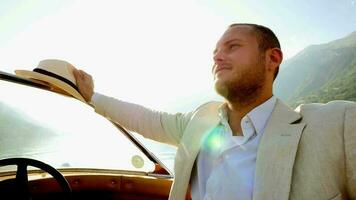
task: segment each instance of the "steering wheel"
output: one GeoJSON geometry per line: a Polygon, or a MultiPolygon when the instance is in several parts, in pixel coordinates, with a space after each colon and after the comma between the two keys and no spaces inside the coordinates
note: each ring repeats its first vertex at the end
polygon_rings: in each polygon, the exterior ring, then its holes
{"type": "Polygon", "coordinates": [[[17,165],[16,178],[0,182],[0,197],[3,197],[4,194],[12,199],[16,199],[27,200],[31,199],[31,195],[29,194],[28,181],[27,167],[30,166],[36,167],[46,172],[52,176],[58,183],[62,190],[64,199],[70,199],[72,194],[72,190],[69,184],[62,174],[57,170],[49,165],[43,162],[36,160],[28,158],[9,158],[0,160],[0,167],[11,165],[17,165]],[[13,188],[8,187],[14,185],[16,186],[13,188]],[[4,182],[6,184],[1,184],[4,182]],[[10,185],[7,183],[11,183],[10,185]]]}

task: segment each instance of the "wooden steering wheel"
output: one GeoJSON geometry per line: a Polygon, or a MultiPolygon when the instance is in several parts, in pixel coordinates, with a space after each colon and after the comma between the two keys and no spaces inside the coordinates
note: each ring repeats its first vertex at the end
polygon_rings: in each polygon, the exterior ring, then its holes
{"type": "Polygon", "coordinates": [[[72,194],[72,190],[69,184],[62,174],[58,170],[47,164],[43,162],[36,160],[28,158],[9,158],[0,160],[0,167],[11,165],[16,165],[17,167],[16,178],[3,181],[0,182],[0,198],[7,197],[14,199],[27,200],[32,199],[29,192],[28,183],[28,178],[27,167],[30,166],[36,167],[46,172],[52,176],[58,183],[62,190],[63,199],[70,199],[72,194]]]}

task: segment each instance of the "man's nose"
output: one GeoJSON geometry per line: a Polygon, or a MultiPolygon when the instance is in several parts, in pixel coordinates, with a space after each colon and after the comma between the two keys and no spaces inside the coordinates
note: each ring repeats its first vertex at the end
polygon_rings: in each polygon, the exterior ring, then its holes
{"type": "Polygon", "coordinates": [[[225,60],[225,55],[223,51],[221,50],[216,50],[214,53],[213,60],[214,58],[215,63],[217,63],[221,62],[225,60]]]}
{"type": "Polygon", "coordinates": [[[214,73],[215,69],[217,66],[217,65],[221,64],[225,61],[225,57],[224,53],[220,50],[215,50],[213,54],[214,65],[213,65],[212,69],[212,73],[214,73]]]}

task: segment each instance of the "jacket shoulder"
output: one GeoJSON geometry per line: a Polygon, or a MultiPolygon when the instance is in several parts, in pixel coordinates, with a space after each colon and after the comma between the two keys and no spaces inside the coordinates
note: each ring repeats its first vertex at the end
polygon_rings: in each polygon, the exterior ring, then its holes
{"type": "Polygon", "coordinates": [[[207,102],[199,106],[198,109],[209,108],[216,108],[220,107],[223,103],[224,102],[216,101],[211,101],[207,102]]]}
{"type": "Polygon", "coordinates": [[[205,103],[201,105],[195,110],[195,114],[199,114],[200,115],[216,113],[218,112],[218,108],[222,105],[223,105],[223,102],[215,101],[212,101],[205,103]]]}
{"type": "Polygon", "coordinates": [[[311,110],[337,110],[342,109],[344,110],[348,108],[356,108],[356,103],[352,101],[338,100],[334,100],[336,101],[331,101],[327,103],[318,103],[302,104],[297,107],[296,110],[297,111],[301,112],[311,110]]]}

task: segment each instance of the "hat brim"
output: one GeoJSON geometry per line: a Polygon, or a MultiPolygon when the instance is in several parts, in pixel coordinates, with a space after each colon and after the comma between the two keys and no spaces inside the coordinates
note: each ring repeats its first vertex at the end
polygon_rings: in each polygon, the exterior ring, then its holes
{"type": "MultiPolygon", "coordinates": [[[[85,100],[79,92],[71,86],[63,81],[60,80],[53,77],[36,72],[27,70],[15,70],[15,74],[19,76],[24,78],[28,78],[37,80],[42,81],[61,90],[62,90],[66,93],[83,102],[87,102],[85,100]]],[[[54,90],[54,91],[58,93],[58,91],[54,90]]]]}

